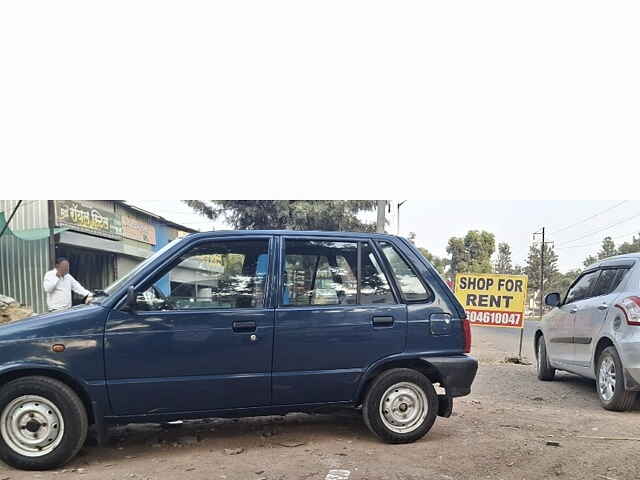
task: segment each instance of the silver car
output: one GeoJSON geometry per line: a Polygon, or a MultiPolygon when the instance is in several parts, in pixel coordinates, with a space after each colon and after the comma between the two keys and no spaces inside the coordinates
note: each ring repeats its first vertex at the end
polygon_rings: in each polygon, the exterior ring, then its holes
{"type": "Polygon", "coordinates": [[[640,389],[640,254],[629,254],[607,258],[590,266],[575,280],[563,298],[559,293],[550,293],[545,298],[545,303],[555,308],[544,316],[534,336],[538,379],[548,381],[553,380],[556,369],[570,372],[596,380],[597,391],[602,405],[605,409],[621,411],[631,408],[640,389]]]}

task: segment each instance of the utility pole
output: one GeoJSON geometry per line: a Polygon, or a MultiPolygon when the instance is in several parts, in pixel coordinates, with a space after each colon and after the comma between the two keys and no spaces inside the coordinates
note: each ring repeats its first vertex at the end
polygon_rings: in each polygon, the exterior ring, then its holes
{"type": "Polygon", "coordinates": [[[376,232],[381,233],[385,233],[385,212],[386,200],[377,200],[377,225],[376,232]]]}
{"type": "Polygon", "coordinates": [[[54,237],[56,220],[55,217],[55,205],[54,200],[47,200],[48,214],[48,225],[49,229],[48,246],[49,254],[50,268],[54,268],[56,254],[55,253],[55,235],[54,237]]]}
{"type": "Polygon", "coordinates": [[[404,200],[404,201],[398,203],[397,208],[397,235],[400,235],[400,207],[408,200],[404,200]]]}

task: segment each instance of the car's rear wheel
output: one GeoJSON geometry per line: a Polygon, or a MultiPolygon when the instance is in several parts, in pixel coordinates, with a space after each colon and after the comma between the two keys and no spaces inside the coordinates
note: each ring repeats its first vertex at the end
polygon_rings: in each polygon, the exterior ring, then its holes
{"type": "Polygon", "coordinates": [[[537,350],[536,355],[536,360],[537,376],[539,380],[546,381],[552,381],[555,376],[556,369],[550,366],[547,354],[545,341],[543,336],[541,335],[538,339],[536,347],[537,350]]]}
{"type": "Polygon", "coordinates": [[[614,346],[609,346],[600,353],[597,363],[597,390],[600,401],[603,407],[608,410],[617,411],[624,411],[630,409],[634,404],[637,393],[625,390],[623,374],[623,368],[621,360],[614,346]]]}
{"type": "Polygon", "coordinates": [[[425,435],[434,424],[438,408],[438,398],[431,381],[418,371],[404,368],[399,368],[386,371],[374,380],[367,393],[363,406],[363,414],[365,422],[370,430],[382,440],[388,443],[409,443],[417,440],[425,435]]]}
{"type": "Polygon", "coordinates": [[[84,406],[75,392],[63,383],[49,377],[34,376],[20,378],[7,383],[0,391],[0,458],[13,467],[28,470],[44,470],[61,466],[75,456],[84,443],[87,434],[88,420],[84,406]]]}

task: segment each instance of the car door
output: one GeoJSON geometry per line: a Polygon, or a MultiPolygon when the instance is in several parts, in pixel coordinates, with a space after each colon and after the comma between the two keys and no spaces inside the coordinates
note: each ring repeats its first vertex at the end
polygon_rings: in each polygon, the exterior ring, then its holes
{"type": "Polygon", "coordinates": [[[624,268],[605,268],[601,272],[590,297],[583,301],[579,310],[576,314],[574,325],[575,361],[581,366],[586,367],[590,366],[594,343],[597,338],[606,318],[612,307],[616,297],[614,291],[621,281],[628,269],[624,268]]]}
{"type": "Polygon", "coordinates": [[[214,410],[268,405],[270,401],[270,384],[274,312],[268,301],[270,257],[271,237],[245,237],[201,241],[181,252],[177,252],[154,274],[137,286],[138,302],[134,309],[121,308],[112,311],[106,324],[105,339],[105,363],[108,392],[114,414],[125,415],[214,410]],[[164,294],[152,287],[153,283],[165,286],[164,294]]]}
{"type": "Polygon", "coordinates": [[[574,326],[576,315],[582,308],[584,308],[599,275],[599,270],[590,270],[580,275],[569,289],[562,305],[559,306],[559,315],[550,318],[551,334],[549,335],[548,344],[550,351],[550,359],[554,362],[562,363],[566,365],[570,365],[575,363],[575,359],[574,326]]]}
{"type": "Polygon", "coordinates": [[[370,364],[379,359],[403,351],[406,335],[406,306],[398,302],[379,257],[371,241],[360,238],[311,237],[287,236],[281,239],[279,306],[276,311],[273,365],[273,404],[283,404],[346,402],[353,400],[359,377],[370,364]]]}

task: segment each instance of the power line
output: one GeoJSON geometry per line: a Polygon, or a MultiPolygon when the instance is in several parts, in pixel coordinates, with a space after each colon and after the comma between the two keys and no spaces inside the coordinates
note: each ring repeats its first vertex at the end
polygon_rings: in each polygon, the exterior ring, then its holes
{"type": "MultiPolygon", "coordinates": [[[[602,240],[601,241],[591,243],[587,244],[577,245],[571,246],[561,247],[558,249],[570,249],[587,247],[601,244],[602,240]]],[[[640,233],[640,227],[632,232],[630,232],[626,234],[620,235],[613,237],[610,239],[615,240],[620,238],[627,237],[630,235],[634,235],[634,236],[639,233],[640,233]]]]}
{"type": "Polygon", "coordinates": [[[561,243],[560,246],[580,240],[609,229],[616,226],[638,217],[640,216],[640,212],[630,217],[592,232],[582,236],[566,242],[561,243]]]}
{"type": "Polygon", "coordinates": [[[612,206],[589,217],[577,222],[562,228],[553,232],[550,233],[552,234],[556,234],[560,232],[564,231],[578,225],[594,218],[602,214],[614,209],[623,204],[627,202],[627,200],[624,200],[612,206]]]}

